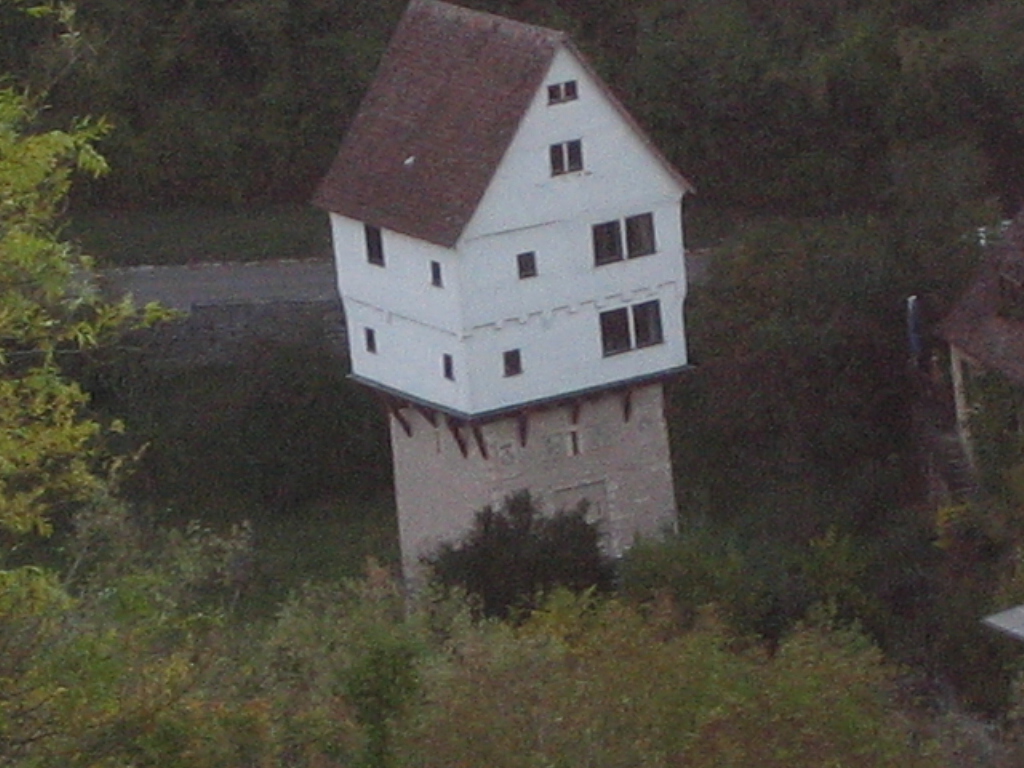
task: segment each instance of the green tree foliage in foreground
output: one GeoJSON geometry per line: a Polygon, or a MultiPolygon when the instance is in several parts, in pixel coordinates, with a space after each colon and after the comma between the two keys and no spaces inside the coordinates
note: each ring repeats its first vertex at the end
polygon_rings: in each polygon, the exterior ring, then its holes
{"type": "Polygon", "coordinates": [[[88,262],[56,237],[55,217],[66,196],[72,172],[81,170],[95,174],[106,168],[91,144],[104,130],[103,124],[82,122],[68,131],[31,132],[34,107],[11,89],[0,91],[0,351],[0,412],[4,427],[0,441],[0,528],[13,533],[43,532],[48,528],[47,511],[52,504],[84,499],[98,490],[99,482],[90,465],[90,445],[99,432],[99,424],[80,416],[86,399],[80,388],[60,375],[59,355],[89,347],[124,320],[130,311],[126,306],[111,306],[98,301],[87,281],[88,262]]]}

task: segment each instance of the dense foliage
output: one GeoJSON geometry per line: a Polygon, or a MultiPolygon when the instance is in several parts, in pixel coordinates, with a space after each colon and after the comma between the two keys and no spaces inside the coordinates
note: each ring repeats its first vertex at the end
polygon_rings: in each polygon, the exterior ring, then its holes
{"type": "Polygon", "coordinates": [[[460,541],[444,543],[425,563],[434,581],[447,589],[459,588],[476,601],[482,616],[508,618],[528,612],[557,587],[579,593],[587,590],[610,591],[613,579],[613,564],[601,550],[601,532],[599,526],[586,520],[586,503],[574,509],[544,514],[527,491],[521,491],[506,498],[499,510],[488,506],[477,513],[472,527],[460,541]]]}
{"type": "MultiPolygon", "coordinates": [[[[478,0],[467,5],[569,30],[677,164],[695,181],[703,199],[761,210],[806,214],[921,212],[923,198],[940,207],[998,198],[1008,207],[1019,202],[1024,136],[1020,88],[1021,6],[1013,0],[899,0],[756,2],[752,0],[558,1],[478,0]]],[[[131,205],[307,198],[341,139],[404,5],[400,0],[333,3],[320,0],[225,0],[197,3],[143,1],[131,4],[101,1],[82,4],[71,21],[76,48],[72,68],[64,53],[70,38],[5,6],[0,15],[0,69],[18,72],[52,93],[54,119],[83,114],[106,114],[116,127],[107,146],[116,171],[93,193],[97,199],[131,205]]]]}

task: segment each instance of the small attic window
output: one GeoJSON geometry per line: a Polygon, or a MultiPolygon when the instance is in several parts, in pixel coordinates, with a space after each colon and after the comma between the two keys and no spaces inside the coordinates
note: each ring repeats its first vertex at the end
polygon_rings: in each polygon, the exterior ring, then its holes
{"type": "Polygon", "coordinates": [[[571,80],[561,83],[553,84],[548,86],[548,104],[552,105],[575,100],[578,98],[577,84],[575,80],[571,80]]]}

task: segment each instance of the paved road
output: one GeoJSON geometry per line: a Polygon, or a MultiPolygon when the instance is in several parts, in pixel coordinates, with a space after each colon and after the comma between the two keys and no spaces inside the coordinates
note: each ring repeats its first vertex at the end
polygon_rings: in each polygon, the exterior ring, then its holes
{"type": "Polygon", "coordinates": [[[251,304],[296,301],[328,301],[336,299],[337,293],[333,263],[327,259],[213,263],[182,266],[146,266],[104,270],[101,279],[105,289],[112,297],[131,293],[138,304],[158,301],[170,307],[186,311],[197,305],[251,304]]]}
{"type": "MultiPolygon", "coordinates": [[[[198,305],[257,304],[294,301],[301,302],[330,301],[338,297],[333,263],[327,259],[213,263],[182,266],[145,266],[105,270],[100,279],[111,296],[120,296],[130,292],[139,304],[158,301],[170,307],[186,311],[198,305]]],[[[710,257],[707,249],[688,253],[687,259],[689,278],[694,285],[706,282],[710,257]]]]}

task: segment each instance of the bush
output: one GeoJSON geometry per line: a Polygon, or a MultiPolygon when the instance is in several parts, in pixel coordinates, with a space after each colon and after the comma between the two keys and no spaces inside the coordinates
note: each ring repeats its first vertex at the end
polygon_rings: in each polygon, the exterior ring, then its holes
{"type": "Polygon", "coordinates": [[[496,511],[489,506],[477,513],[473,528],[460,543],[443,545],[434,556],[426,559],[435,581],[445,589],[461,588],[478,601],[478,609],[484,616],[506,618],[535,608],[539,597],[560,586],[579,593],[595,586],[598,591],[610,591],[613,579],[612,563],[600,550],[600,529],[587,521],[585,502],[572,510],[561,510],[551,516],[542,515],[528,491],[521,491],[507,497],[501,509],[496,511]]]}

